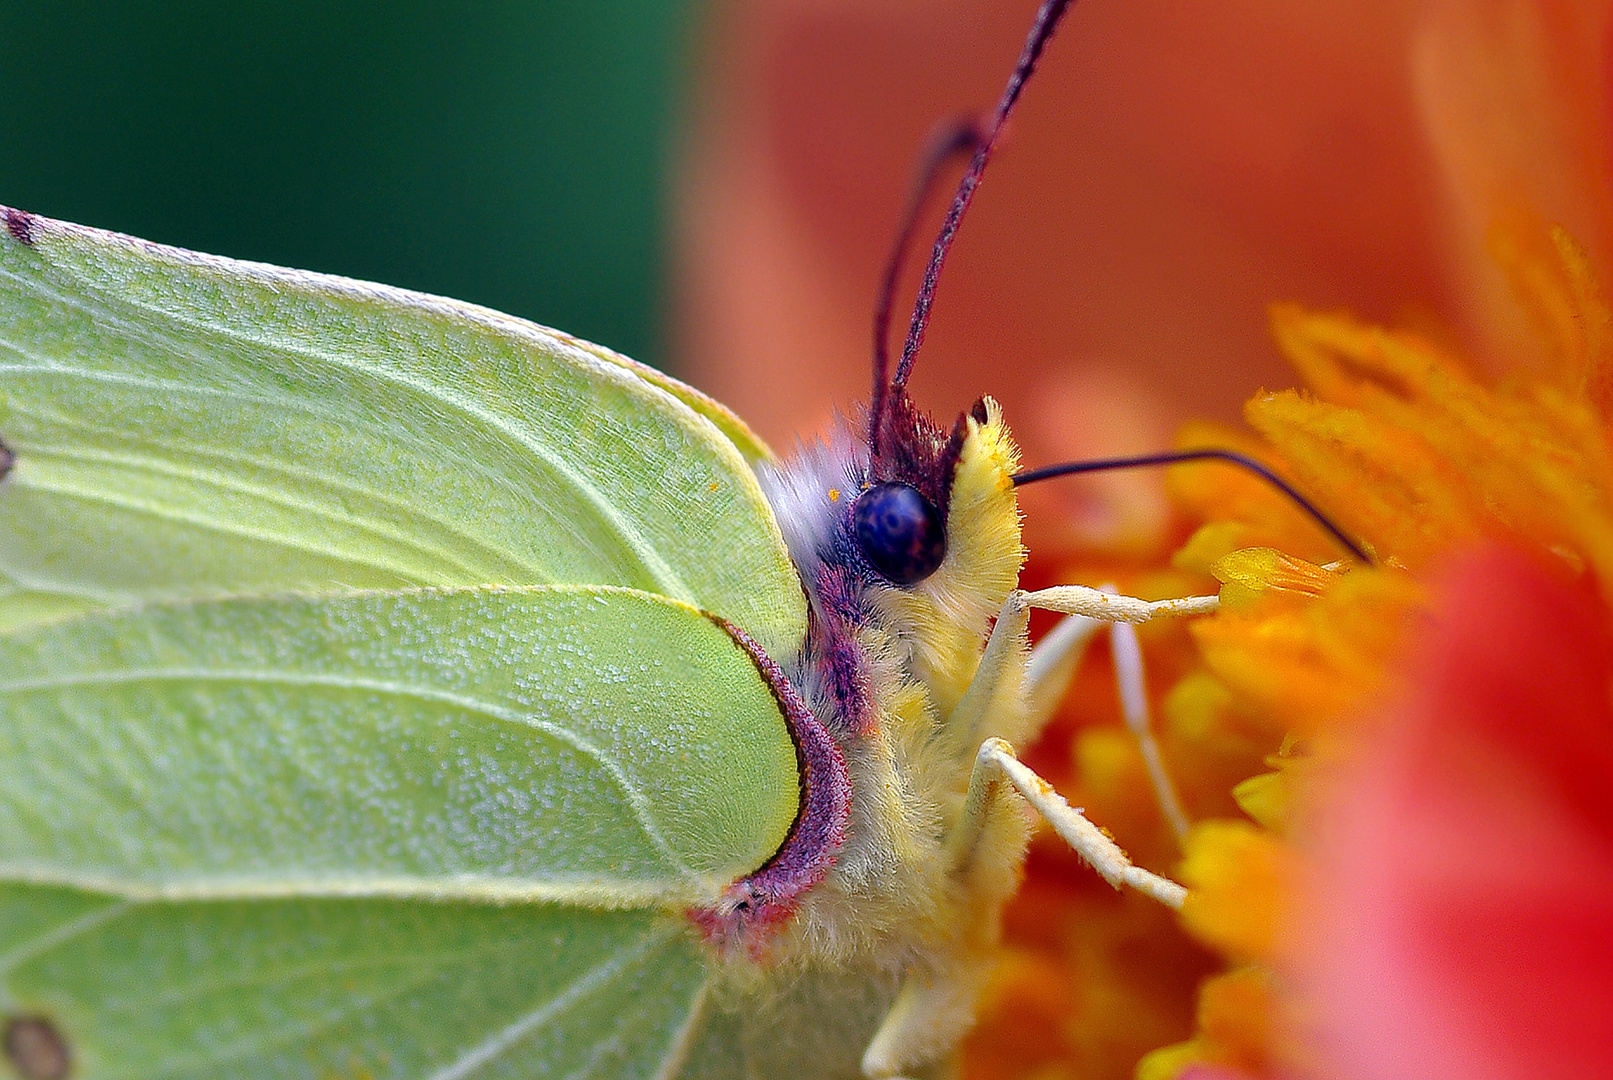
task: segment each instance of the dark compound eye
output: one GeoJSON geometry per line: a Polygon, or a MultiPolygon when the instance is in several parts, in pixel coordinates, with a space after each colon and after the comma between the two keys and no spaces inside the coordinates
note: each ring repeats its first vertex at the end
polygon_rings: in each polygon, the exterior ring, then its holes
{"type": "Polygon", "coordinates": [[[885,578],[895,584],[910,585],[923,580],[935,572],[946,554],[945,528],[936,509],[914,487],[898,482],[887,482],[865,489],[858,497],[853,509],[855,535],[863,553],[873,567],[885,578]]]}

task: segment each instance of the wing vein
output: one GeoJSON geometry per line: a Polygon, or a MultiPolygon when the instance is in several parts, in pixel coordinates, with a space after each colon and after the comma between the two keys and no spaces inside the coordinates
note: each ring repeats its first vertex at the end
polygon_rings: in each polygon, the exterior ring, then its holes
{"type": "MultiPolygon", "coordinates": [[[[255,1038],[242,1038],[206,1053],[195,1051],[172,1056],[164,1060],[159,1070],[149,1075],[153,1078],[183,1072],[192,1072],[199,1066],[215,1069],[224,1061],[232,1059],[238,1060],[255,1053],[289,1045],[299,1038],[308,1038],[320,1031],[334,1026],[344,1018],[384,1003],[428,982],[436,971],[423,965],[418,973],[387,988],[384,993],[366,996],[350,995],[345,999],[345,1007],[330,1010],[315,1020],[281,1026],[255,1038]]],[[[358,966],[354,965],[339,965],[342,971],[358,966]]],[[[135,1002],[132,1008],[144,1008],[144,1002],[135,1002]]]]}
{"type": "Polygon", "coordinates": [[[132,907],[133,902],[125,900],[112,900],[102,906],[61,923],[0,955],[0,977],[7,975],[18,966],[58,945],[114,919],[132,907]]]}
{"type": "MultiPolygon", "coordinates": [[[[391,386],[405,387],[429,397],[496,432],[543,463],[563,479],[593,507],[599,519],[638,561],[649,579],[665,594],[694,603],[694,593],[647,539],[579,469],[510,418],[470,398],[435,383],[407,377],[396,369],[369,362],[354,354],[327,353],[284,338],[264,340],[127,295],[112,299],[97,296],[98,304],[58,295],[57,300],[85,312],[102,331],[111,323],[120,332],[150,348],[172,351],[208,366],[212,360],[205,352],[164,333],[154,342],[116,310],[119,305],[152,314],[158,320],[283,356],[294,356],[363,375],[391,386]]],[[[685,410],[689,407],[619,365],[608,364],[553,337],[544,342],[551,349],[589,358],[587,362],[616,383],[630,378],[685,410]]],[[[40,371],[86,374],[80,370],[57,367],[46,357],[40,371]]],[[[519,326],[522,339],[531,338],[531,327],[513,323],[500,326],[508,332],[519,326]]],[[[30,291],[53,292],[29,277],[21,286],[30,291]]],[[[397,299],[372,293],[357,294],[370,303],[397,299]]],[[[520,340],[520,345],[531,349],[533,341],[520,340]]],[[[475,320],[479,328],[487,327],[486,320],[475,320]]],[[[94,285],[85,284],[86,291],[95,292],[94,285]]],[[[104,377],[92,372],[90,378],[104,377]]]]}
{"type": "Polygon", "coordinates": [[[0,694],[23,694],[43,691],[170,682],[255,683],[293,687],[322,687],[345,691],[360,691],[454,707],[505,724],[543,732],[596,762],[620,789],[646,838],[676,870],[691,878],[695,874],[669,844],[652,817],[649,798],[633,783],[619,761],[599,746],[563,725],[469,696],[378,679],[279,672],[232,671],[223,669],[173,669],[134,669],[114,672],[84,673],[0,682],[0,694]]]}
{"type": "Polygon", "coordinates": [[[638,962],[667,941],[678,928],[670,926],[653,933],[647,933],[639,946],[629,951],[618,952],[574,982],[561,994],[544,1003],[461,1055],[459,1059],[432,1074],[426,1080],[461,1080],[511,1046],[537,1026],[562,1014],[614,977],[638,962]]]}
{"type": "MultiPolygon", "coordinates": [[[[398,559],[388,563],[375,559],[355,558],[340,547],[318,544],[309,539],[276,531],[249,528],[239,519],[223,519],[185,512],[174,506],[153,507],[109,490],[89,490],[71,485],[47,483],[30,477],[29,488],[134,513],[178,521],[222,535],[272,543],[279,547],[400,574],[427,585],[441,582],[418,580],[425,576],[398,559]]],[[[493,583],[497,575],[470,565],[447,549],[421,543],[401,532],[378,527],[371,519],[323,511],[321,516],[352,526],[388,542],[456,565],[463,574],[463,584],[493,583]]],[[[306,510],[306,506],[278,497],[276,493],[249,485],[228,483],[225,477],[209,474],[151,468],[151,472],[210,480],[217,491],[247,494],[293,509],[306,510]]],[[[447,522],[425,515],[415,516],[480,547],[487,548],[447,522]]],[[[547,576],[534,572],[531,580],[519,584],[548,584],[547,576]]],[[[508,559],[534,568],[511,554],[508,559]]],[[[132,459],[123,459],[123,464],[133,464],[132,459]]],[[[363,494],[362,489],[350,488],[353,492],[363,494]]]]}

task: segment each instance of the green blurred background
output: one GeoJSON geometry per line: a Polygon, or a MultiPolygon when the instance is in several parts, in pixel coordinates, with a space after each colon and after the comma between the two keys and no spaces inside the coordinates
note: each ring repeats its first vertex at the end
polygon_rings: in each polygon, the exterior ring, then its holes
{"type": "Polygon", "coordinates": [[[269,4],[155,0],[138,3],[0,0],[6,46],[0,50],[0,203],[198,250],[369,279],[474,301],[553,325],[655,364],[661,362],[663,216],[674,125],[698,0],[495,0],[476,4],[425,0],[283,0],[269,4]]]}

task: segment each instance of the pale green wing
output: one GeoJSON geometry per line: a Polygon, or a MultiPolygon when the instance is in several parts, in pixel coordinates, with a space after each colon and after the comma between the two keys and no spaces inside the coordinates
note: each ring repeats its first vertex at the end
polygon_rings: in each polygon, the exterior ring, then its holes
{"type": "Polygon", "coordinates": [[[555,587],[221,599],[103,610],[0,636],[0,1013],[51,1026],[82,1077],[649,1077],[678,1056],[698,1027],[709,962],[681,915],[774,852],[796,814],[795,756],[771,693],[724,630],[688,606],[631,590],[555,587]]]}
{"type": "Polygon", "coordinates": [[[896,997],[900,976],[874,963],[853,961],[843,964],[811,964],[791,969],[787,977],[761,983],[753,979],[726,987],[719,976],[709,988],[698,1029],[693,1031],[675,1080],[771,1080],[782,1075],[801,1080],[867,1080],[860,1067],[864,1053],[896,997]]]}
{"type": "Polygon", "coordinates": [[[165,1080],[399,1080],[565,1077],[617,1080],[655,1076],[681,1044],[705,976],[705,960],[676,922],[642,911],[590,912],[539,905],[500,906],[378,899],[141,903],[46,886],[0,885],[0,1008],[10,1017],[47,1024],[69,1051],[75,1080],[154,1078],[165,1080]]]}
{"type": "Polygon", "coordinates": [[[6,211],[0,239],[0,438],[17,457],[0,496],[0,784],[0,1008],[10,1020],[46,1023],[68,1046],[75,1076],[632,1076],[657,1074],[707,1037],[709,961],[682,914],[776,852],[798,809],[795,751],[771,692],[748,656],[695,607],[723,615],[782,657],[804,636],[805,600],[749,466],[768,452],[730,413],[691,390],[599,348],[481,309],[377,286],[219,260],[6,211]]]}
{"type": "Polygon", "coordinates": [[[744,420],[726,406],[700,391],[654,368],[596,344],[555,331],[551,331],[577,347],[609,362],[618,364],[669,393],[714,424],[751,464],[770,463],[776,459],[774,454],[744,420]]]}
{"type": "Polygon", "coordinates": [[[637,366],[532,324],[469,305],[354,281],[199,255],[6,210],[0,237],[0,438],[18,457],[0,492],[0,626],[144,598],[317,587],[385,588],[412,585],[599,583],[639,588],[718,612],[749,631],[772,654],[792,650],[804,634],[805,604],[774,521],[747,464],[766,450],[720,407],[663,376],[651,383],[637,366]]]}
{"type": "Polygon", "coordinates": [[[633,591],[573,587],[221,600],[95,612],[0,637],[0,876],[73,885],[131,896],[199,897],[332,894],[569,901],[596,907],[653,906],[675,909],[707,899],[774,853],[792,824],[798,800],[794,749],[769,689],[725,631],[687,606],[633,591]]]}

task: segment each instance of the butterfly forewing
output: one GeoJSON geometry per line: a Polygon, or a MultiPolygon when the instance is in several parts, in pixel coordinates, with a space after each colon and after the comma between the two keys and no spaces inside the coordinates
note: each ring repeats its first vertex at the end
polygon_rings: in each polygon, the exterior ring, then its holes
{"type": "Polygon", "coordinates": [[[796,578],[746,459],[766,451],[750,437],[738,448],[721,427],[746,435],[742,425],[695,393],[677,396],[641,377],[635,365],[531,324],[469,305],[353,281],[204,256],[8,211],[0,245],[0,435],[17,459],[0,495],[0,569],[11,589],[0,605],[0,624],[143,598],[300,588],[572,583],[628,586],[681,600],[730,618],[771,651],[793,648],[804,631],[805,607],[796,578]]]}

